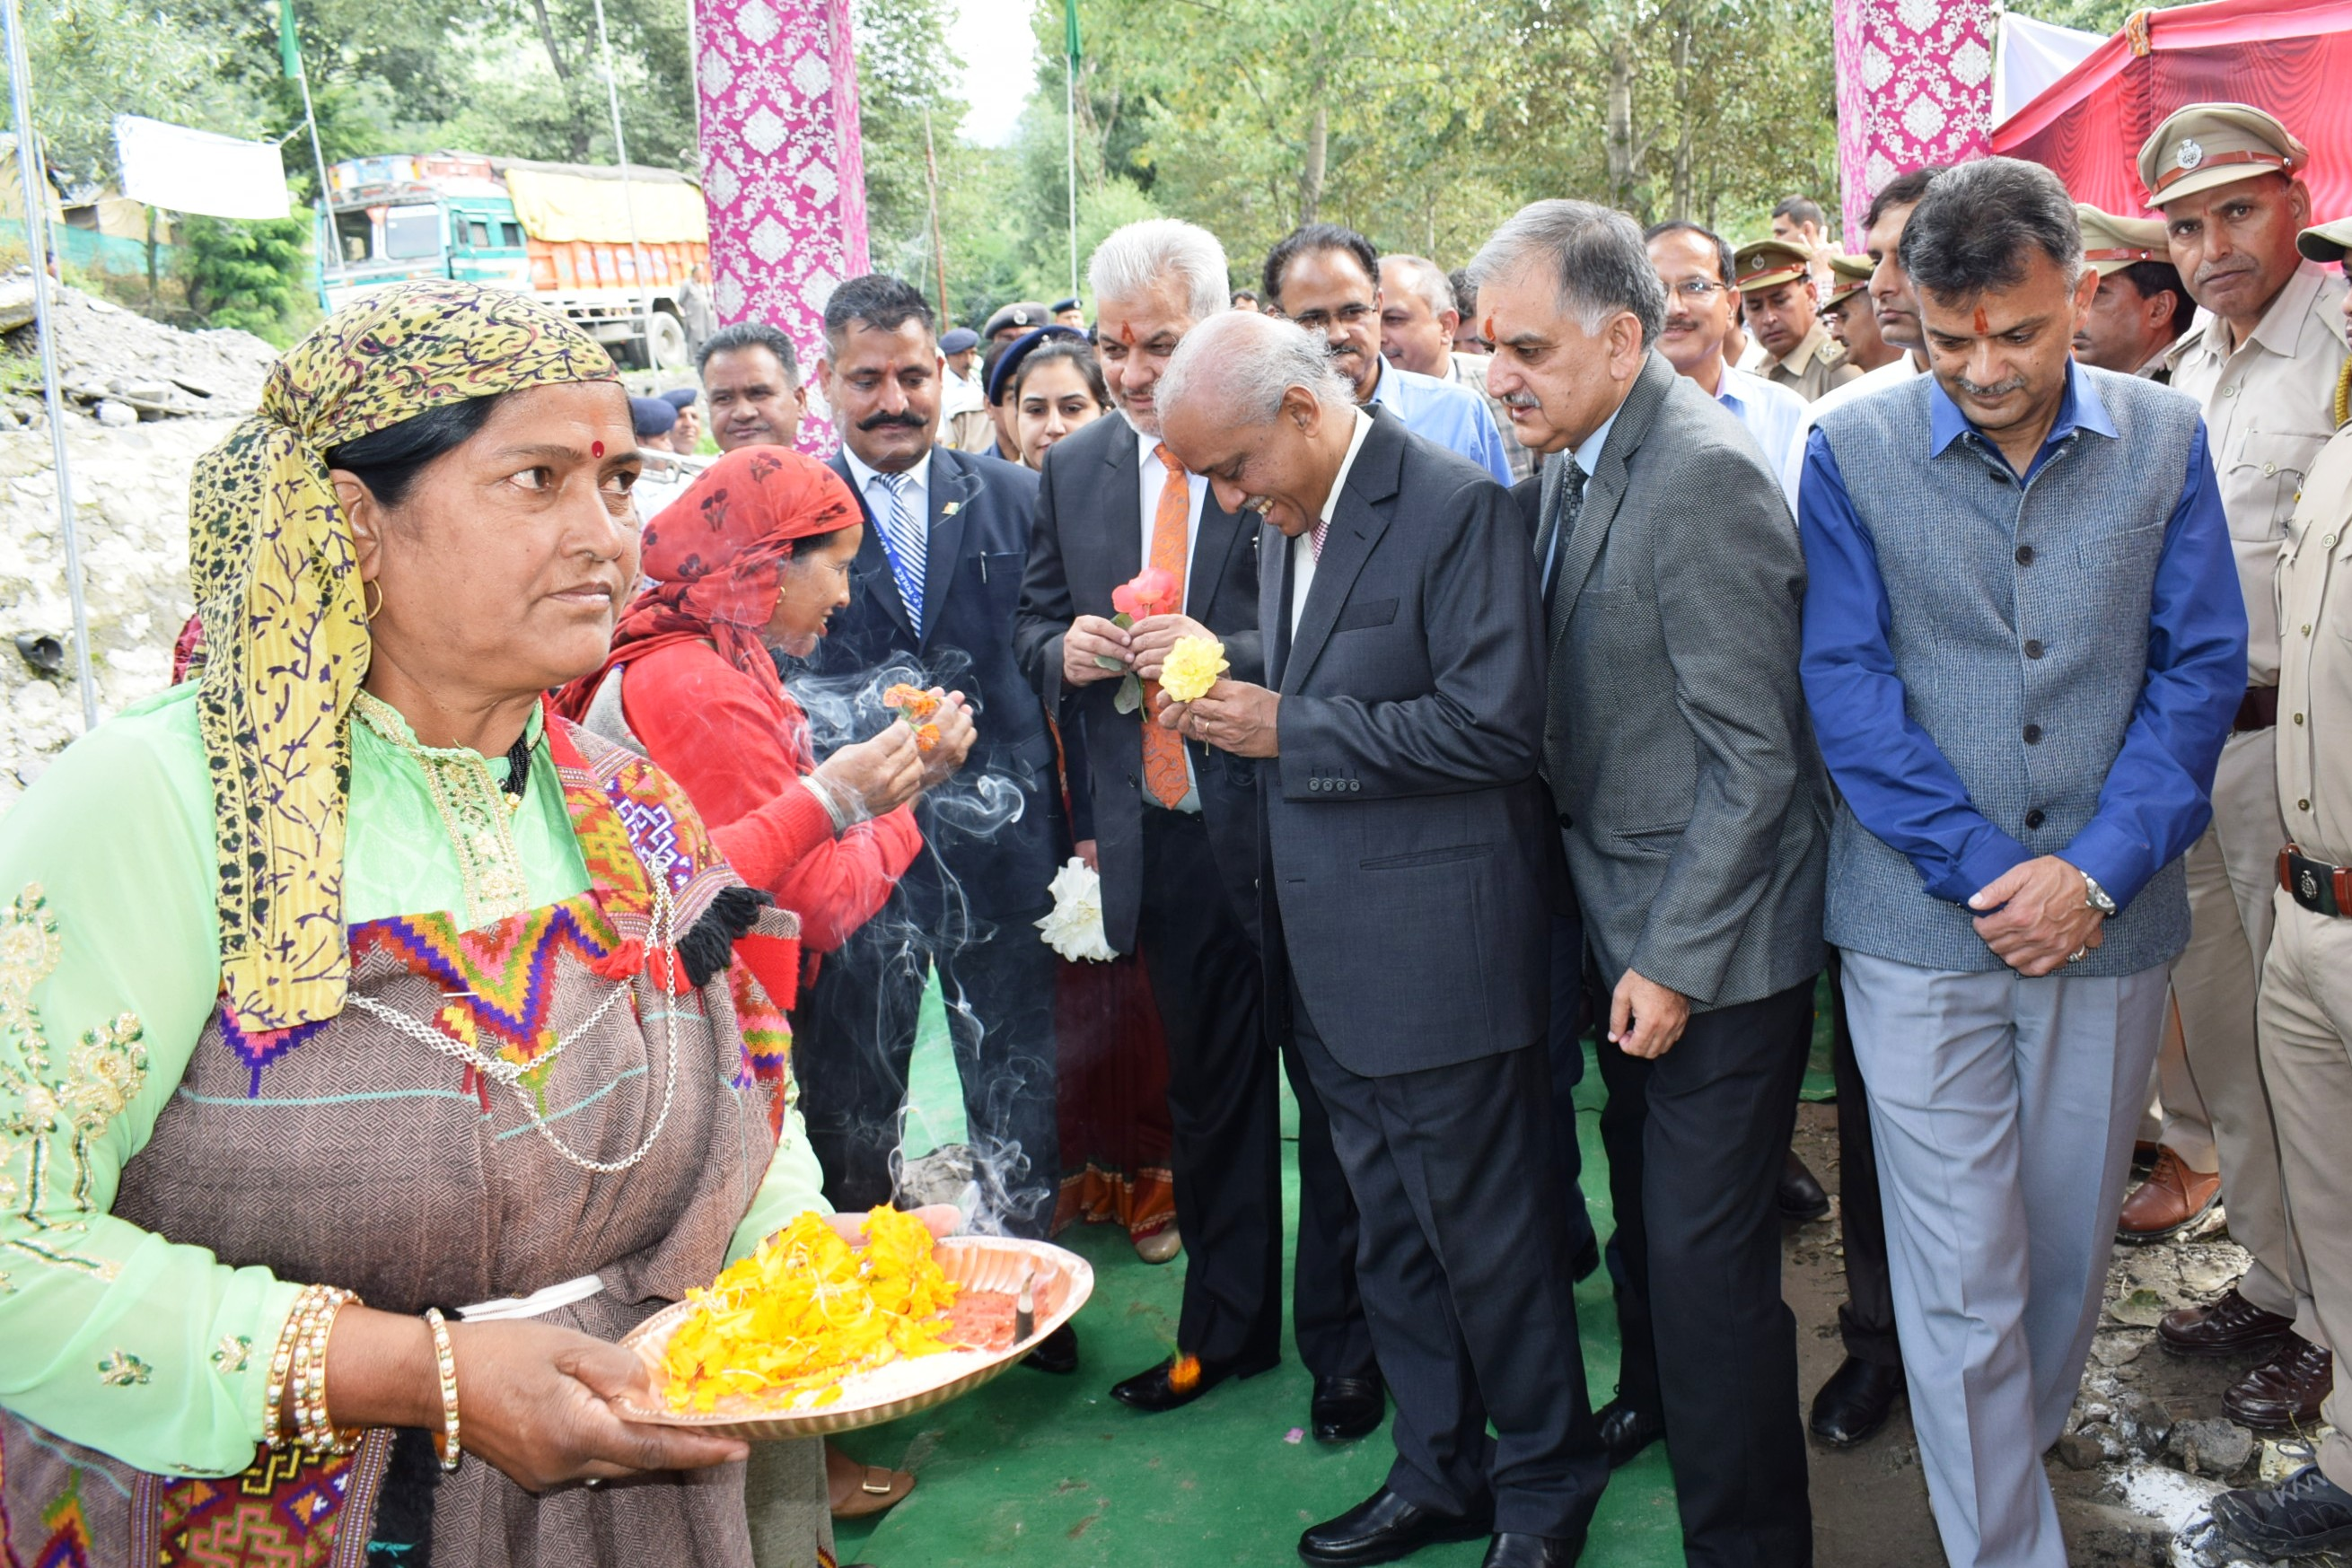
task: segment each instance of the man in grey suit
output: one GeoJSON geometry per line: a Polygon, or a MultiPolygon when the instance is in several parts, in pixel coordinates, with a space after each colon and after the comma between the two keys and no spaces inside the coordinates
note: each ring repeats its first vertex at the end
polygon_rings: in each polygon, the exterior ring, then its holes
{"type": "Polygon", "coordinates": [[[1545,201],[1522,209],[1473,260],[1481,318],[1496,347],[1488,374],[1526,445],[1547,455],[1539,480],[1521,489],[1536,507],[1535,574],[1546,605],[1549,685],[1543,759],[1587,936],[1591,983],[1607,1015],[1597,1055],[1610,1097],[1602,1123],[1615,1204],[1622,1356],[1619,1397],[1601,1416],[1613,1452],[1666,1432],[1690,1563],[1806,1564],[1811,1555],[1793,1317],[1781,1301],[1776,1191],[1809,1045],[1812,978],[1820,972],[1828,789],[1807,723],[1798,670],[1804,566],[1783,492],[1736,418],[1654,350],[1666,302],[1639,228],[1623,214],[1581,202],[1545,201]]]}
{"type": "Polygon", "coordinates": [[[1299,1555],[1319,1568],[1390,1562],[1428,1542],[1492,1534],[1489,1568],[1561,1568],[1576,1560],[1607,1471],[1582,1379],[1559,1179],[1547,1056],[1549,920],[1559,892],[1549,805],[1535,775],[1544,724],[1538,609],[1507,493],[1475,465],[1411,434],[1383,410],[1360,411],[1315,339],[1287,321],[1232,312],[1192,329],[1169,364],[1158,393],[1166,443],[1229,511],[1260,515],[1260,618],[1267,686],[1226,678],[1162,718],[1187,737],[1261,761],[1256,770],[1265,833],[1259,865],[1269,1010],[1290,1034],[1328,1114],[1332,1141],[1360,1210],[1359,1281],[1377,1358],[1394,1397],[1397,1458],[1385,1485],[1365,1502],[1303,1533],[1299,1555]]]}

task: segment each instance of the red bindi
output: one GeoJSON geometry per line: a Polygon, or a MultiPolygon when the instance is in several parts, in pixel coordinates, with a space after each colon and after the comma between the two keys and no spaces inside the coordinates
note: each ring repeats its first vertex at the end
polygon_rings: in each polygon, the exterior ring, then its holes
{"type": "Polygon", "coordinates": [[[592,455],[600,459],[604,454],[605,449],[604,442],[594,440],[592,444],[592,455]]]}
{"type": "Polygon", "coordinates": [[[1980,306],[1974,310],[1973,320],[1974,331],[1979,336],[1988,334],[1990,329],[1989,319],[1985,310],[1980,306]]]}

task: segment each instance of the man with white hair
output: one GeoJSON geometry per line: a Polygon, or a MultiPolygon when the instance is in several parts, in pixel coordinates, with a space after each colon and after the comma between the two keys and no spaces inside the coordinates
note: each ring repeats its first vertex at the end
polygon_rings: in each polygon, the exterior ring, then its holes
{"type": "Polygon", "coordinates": [[[1458,384],[1484,397],[1497,428],[1514,480],[1525,479],[1533,473],[1534,455],[1514,436],[1506,407],[1486,391],[1487,355],[1454,349],[1462,319],[1450,277],[1432,261],[1421,256],[1393,253],[1379,257],[1381,353],[1393,368],[1458,384]]]}
{"type": "Polygon", "coordinates": [[[1165,442],[1228,510],[1260,517],[1262,683],[1235,671],[1160,722],[1255,764],[1263,831],[1257,863],[1270,1006],[1320,1095],[1362,1226],[1360,1283],[1381,1364],[1395,1397],[1395,1464],[1373,1497],[1301,1535],[1300,1558],[1318,1568],[1389,1562],[1431,1542],[1489,1535],[1487,1568],[1567,1568],[1579,1555],[1607,1469],[1583,1381],[1565,1223],[1543,1180],[1559,1169],[1546,1048],[1549,915],[1559,894],[1550,806],[1536,772],[1544,736],[1540,612],[1509,495],[1475,465],[1411,433],[1385,408],[1359,409],[1319,340],[1288,322],[1226,314],[1196,329],[1178,349],[1159,385],[1165,442]]]}
{"type": "MultiPolygon", "coordinates": [[[[1228,314],[1227,263],[1215,237],[1189,223],[1157,219],[1126,225],[1104,240],[1089,264],[1101,366],[1121,418],[1098,420],[1048,450],[1015,626],[1015,654],[1063,729],[1079,851],[1098,866],[1107,941],[1144,957],[1167,1039],[1173,1191],[1188,1260],[1174,1355],[1113,1387],[1122,1403],[1152,1412],[1183,1406],[1225,1379],[1266,1370],[1279,1358],[1282,1302],[1279,1112],[1276,1059],[1265,1048],[1256,930],[1255,764],[1185,742],[1117,700],[1129,674],[1155,699],[1163,658],[1181,636],[1219,637],[1237,679],[1260,678],[1256,524],[1217,504],[1203,476],[1187,471],[1162,443],[1155,392],[1171,354],[1198,323],[1228,314]],[[1172,602],[1121,629],[1112,594],[1146,568],[1164,570],[1177,584],[1172,602]]],[[[1298,1352],[1316,1379],[1309,1425],[1321,1441],[1349,1441],[1378,1426],[1385,1400],[1355,1286],[1353,1213],[1313,1088],[1293,1071],[1300,1110],[1300,1213],[1294,1311],[1298,1352]]]]}

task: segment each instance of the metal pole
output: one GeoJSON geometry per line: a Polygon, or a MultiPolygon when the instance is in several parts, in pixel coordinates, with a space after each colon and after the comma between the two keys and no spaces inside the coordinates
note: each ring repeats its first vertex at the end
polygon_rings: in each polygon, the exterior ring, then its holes
{"type": "Polygon", "coordinates": [[[1077,179],[1076,152],[1075,84],[1079,61],[1075,53],[1066,53],[1066,111],[1070,288],[1073,298],[1079,295],[1077,245],[1077,179]]]}
{"type": "Polygon", "coordinates": [[[46,183],[35,172],[39,154],[34,137],[30,99],[30,75],[17,0],[1,0],[5,13],[17,157],[22,178],[26,236],[31,256],[45,404],[52,442],[68,591],[73,622],[73,640],[85,732],[97,727],[98,713],[64,420],[64,410],[54,342],[55,319],[48,287],[46,183]]]}
{"type": "Polygon", "coordinates": [[[644,321],[641,329],[645,345],[646,369],[655,369],[653,322],[653,292],[645,249],[640,241],[630,187],[629,168],[603,0],[595,0],[594,11],[625,208],[644,321]]]}
{"type": "Polygon", "coordinates": [[[338,273],[344,270],[341,236],[334,221],[331,186],[316,123],[307,77],[307,67],[302,65],[298,53],[296,78],[300,89],[305,112],[305,120],[320,183],[319,195],[320,210],[325,229],[324,243],[329,253],[328,270],[338,273]]]}

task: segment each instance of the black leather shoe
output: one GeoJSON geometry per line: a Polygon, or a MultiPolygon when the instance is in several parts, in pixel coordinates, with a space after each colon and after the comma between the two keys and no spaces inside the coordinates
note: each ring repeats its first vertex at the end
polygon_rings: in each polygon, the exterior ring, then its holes
{"type": "Polygon", "coordinates": [[[2213,1521],[2224,1534],[2264,1559],[2303,1556],[2352,1545],[2352,1496],[2327,1479],[2315,1466],[2305,1466],[2272,1490],[2231,1490],[2215,1498],[2210,1508],[2213,1521]]]}
{"type": "Polygon", "coordinates": [[[1484,1568],[1572,1568],[1580,1556],[1584,1542],[1584,1537],[1558,1538],[1515,1532],[1499,1532],[1494,1536],[1484,1560],[1484,1568]]]}
{"type": "Polygon", "coordinates": [[[2289,1336],[2294,1319],[2253,1306],[2234,1287],[2215,1301],[2204,1306],[2178,1309],[2166,1314],[2158,1324],[2156,1336],[2162,1348],[2173,1354],[2194,1356],[2228,1356],[2252,1352],[2272,1353],[2289,1336]]]}
{"type": "Polygon", "coordinates": [[[1877,1433],[1889,1418],[1896,1399],[1906,1392],[1906,1378],[1901,1367],[1888,1367],[1849,1355],[1818,1391],[1811,1406],[1809,1427],[1813,1437],[1840,1449],[1856,1446],[1877,1433]]]}
{"type": "Polygon", "coordinates": [[[1066,1322],[1043,1338],[1024,1359],[1024,1364],[1040,1371],[1058,1375],[1066,1375],[1077,1372],[1079,1362],[1077,1343],[1071,1324],[1066,1322]]]}
{"type": "Polygon", "coordinates": [[[2333,1387],[2333,1356],[2329,1351],[2289,1333],[2281,1349],[2267,1362],[2252,1370],[2224,1392],[2221,1402],[2223,1414],[2231,1420],[2259,1432],[2306,1431],[2321,1423],[2323,1406],[2333,1387]]]}
{"type": "Polygon", "coordinates": [[[1311,1431],[1318,1441],[1335,1443],[1356,1440],[1375,1430],[1385,1414],[1385,1385],[1378,1378],[1339,1376],[1317,1379],[1310,1406],[1311,1431]]]}
{"type": "Polygon", "coordinates": [[[1818,1180],[1792,1149],[1787,1152],[1776,1195],[1777,1207],[1783,1220],[1790,1223],[1807,1223],[1825,1218],[1830,1211],[1830,1198],[1818,1180]]]}
{"type": "Polygon", "coordinates": [[[1473,1540],[1489,1533],[1492,1524],[1491,1505],[1470,1516],[1449,1515],[1417,1506],[1384,1487],[1361,1504],[1302,1533],[1297,1546],[1300,1558],[1313,1568],[1356,1568],[1399,1560],[1429,1544],[1473,1540]]]}
{"type": "Polygon", "coordinates": [[[1133,1408],[1149,1413],[1165,1412],[1186,1406],[1238,1372],[1236,1368],[1180,1354],[1111,1386],[1110,1396],[1133,1408]]]}
{"type": "Polygon", "coordinates": [[[1619,1399],[1612,1399],[1598,1414],[1598,1422],[1612,1469],[1622,1467],[1647,1447],[1665,1437],[1665,1427],[1662,1414],[1640,1410],[1619,1399]]]}

